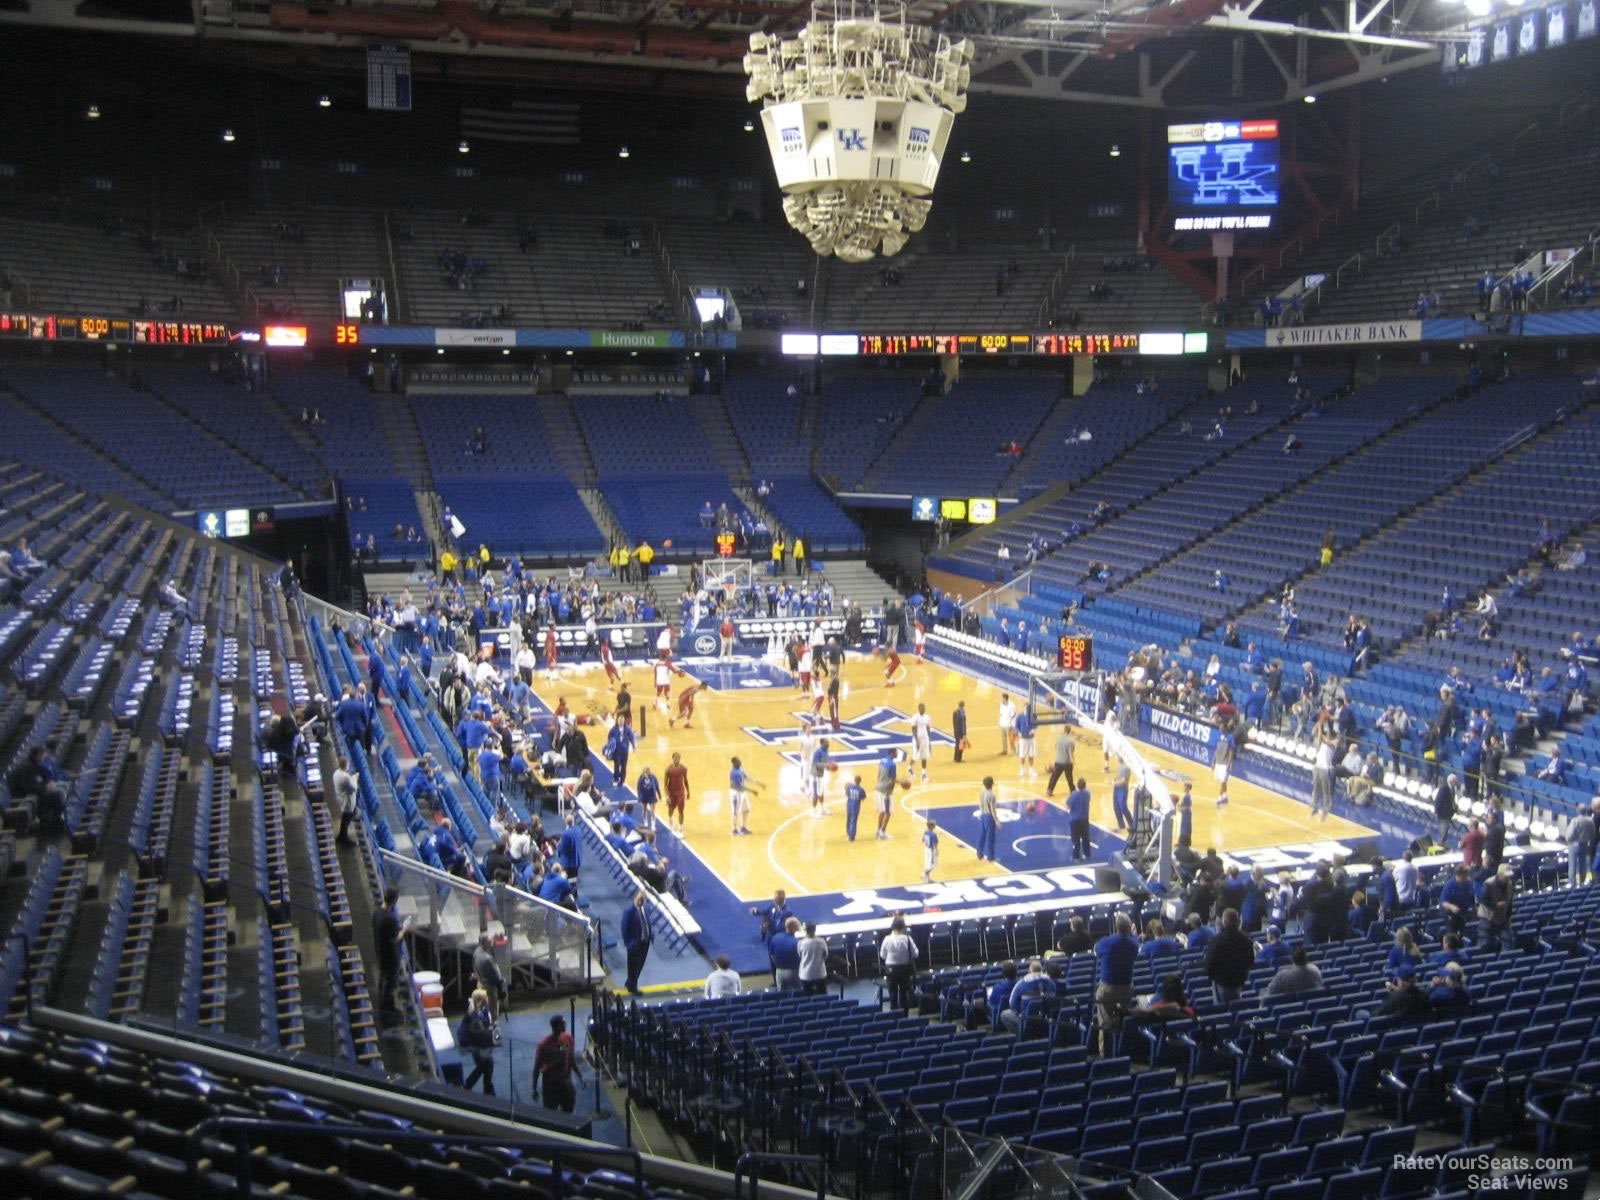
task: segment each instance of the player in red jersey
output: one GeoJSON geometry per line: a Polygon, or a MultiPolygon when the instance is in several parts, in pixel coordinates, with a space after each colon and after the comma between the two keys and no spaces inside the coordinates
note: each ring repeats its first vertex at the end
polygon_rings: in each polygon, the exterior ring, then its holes
{"type": "Polygon", "coordinates": [[[602,636],[599,643],[600,660],[606,672],[608,681],[612,683],[620,682],[620,673],[615,665],[612,650],[608,638],[602,636]]]}
{"type": "Polygon", "coordinates": [[[916,656],[921,663],[926,663],[926,627],[920,619],[914,625],[914,645],[916,656]]]}
{"type": "Polygon", "coordinates": [[[884,674],[886,687],[894,687],[904,674],[901,660],[896,647],[892,645],[887,648],[885,669],[884,674]]]}
{"type": "Polygon", "coordinates": [[[664,773],[664,783],[667,800],[668,821],[678,835],[683,835],[686,805],[690,795],[690,788],[687,769],[681,762],[679,752],[673,752],[671,763],[664,773]]]}
{"type": "Polygon", "coordinates": [[[559,653],[554,625],[546,628],[544,640],[544,649],[547,675],[554,676],[559,659],[559,653]]]}
{"type": "Polygon", "coordinates": [[[710,684],[703,682],[699,682],[685,689],[679,694],[676,714],[669,719],[669,727],[674,727],[678,719],[684,720],[686,729],[692,727],[691,722],[695,706],[695,698],[698,693],[707,689],[710,684]]]}

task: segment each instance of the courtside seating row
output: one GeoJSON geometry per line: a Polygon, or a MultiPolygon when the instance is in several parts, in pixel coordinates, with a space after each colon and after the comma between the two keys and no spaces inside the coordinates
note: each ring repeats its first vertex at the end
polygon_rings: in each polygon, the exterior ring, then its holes
{"type": "Polygon", "coordinates": [[[549,1150],[524,1137],[512,1148],[467,1147],[441,1130],[434,1139],[400,1140],[406,1133],[427,1133],[440,1128],[391,1114],[377,1101],[359,1110],[283,1084],[204,1068],[176,1057],[130,1050],[111,1042],[6,1025],[0,1031],[0,1189],[14,1196],[124,1195],[179,1200],[224,1200],[237,1194],[238,1142],[232,1133],[194,1138],[196,1125],[218,1113],[292,1123],[292,1132],[250,1132],[246,1146],[254,1182],[251,1197],[320,1200],[553,1200],[559,1182],[564,1195],[603,1200],[699,1200],[704,1196],[651,1186],[628,1169],[578,1169],[569,1153],[558,1174],[549,1150]],[[353,1126],[368,1130],[352,1138],[329,1131],[353,1126]]]}

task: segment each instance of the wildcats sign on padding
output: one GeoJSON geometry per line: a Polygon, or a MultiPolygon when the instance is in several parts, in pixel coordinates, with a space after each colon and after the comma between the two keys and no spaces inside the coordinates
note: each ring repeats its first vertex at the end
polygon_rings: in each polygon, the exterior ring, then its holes
{"type": "Polygon", "coordinates": [[[1140,738],[1150,744],[1189,759],[1210,765],[1214,759],[1219,736],[1217,727],[1207,722],[1147,704],[1140,704],[1140,738]]]}
{"type": "MultiPolygon", "coordinates": [[[[912,745],[910,718],[899,710],[880,705],[855,718],[841,722],[841,730],[833,731],[825,720],[812,727],[816,734],[829,740],[830,759],[843,764],[871,763],[877,761],[883,750],[909,749],[912,745]]],[[[745,733],[764,745],[780,748],[789,745],[798,745],[807,734],[807,727],[802,723],[792,726],[775,728],[752,726],[743,727],[745,733]]],[[[931,746],[953,747],[954,738],[934,728],[930,735],[931,746]]],[[[810,713],[794,712],[793,716],[800,722],[810,713]]]]}

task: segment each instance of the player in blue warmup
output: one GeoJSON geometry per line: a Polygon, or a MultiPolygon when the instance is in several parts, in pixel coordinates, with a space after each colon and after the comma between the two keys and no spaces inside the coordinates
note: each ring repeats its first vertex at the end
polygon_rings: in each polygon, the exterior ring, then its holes
{"type": "Polygon", "coordinates": [[[739,757],[732,757],[729,779],[729,792],[732,815],[732,836],[749,835],[748,821],[751,803],[750,791],[763,791],[764,785],[755,780],[744,770],[739,757]]]}
{"type": "Polygon", "coordinates": [[[939,841],[935,820],[931,817],[926,820],[926,828],[922,838],[924,850],[924,860],[923,883],[931,882],[933,872],[937,866],[939,851],[939,841]]]}
{"type": "Polygon", "coordinates": [[[977,856],[980,860],[997,861],[996,848],[998,828],[998,804],[994,789],[994,780],[992,776],[984,776],[979,799],[979,834],[977,850],[977,856]]]}
{"type": "Polygon", "coordinates": [[[1066,798],[1074,861],[1087,858],[1092,854],[1090,834],[1090,793],[1085,781],[1079,780],[1079,786],[1066,798]]]}
{"type": "Polygon", "coordinates": [[[656,807],[660,797],[660,786],[659,781],[652,768],[648,764],[641,769],[635,788],[642,812],[642,828],[654,830],[656,826],[656,807]]]}
{"type": "Polygon", "coordinates": [[[866,795],[860,775],[856,775],[845,790],[847,839],[852,842],[856,840],[857,829],[861,808],[866,795]]]}

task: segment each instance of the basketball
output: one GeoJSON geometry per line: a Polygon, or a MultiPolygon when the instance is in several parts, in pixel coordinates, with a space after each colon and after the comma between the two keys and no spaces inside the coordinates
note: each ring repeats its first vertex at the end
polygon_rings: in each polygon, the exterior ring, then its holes
{"type": "Polygon", "coordinates": [[[912,785],[911,781],[907,780],[902,780],[897,782],[899,782],[899,786],[902,791],[909,791],[912,785]]]}
{"type": "Polygon", "coordinates": [[[674,543],[672,538],[668,537],[668,538],[663,539],[662,545],[663,549],[668,550],[673,548],[674,543]]]}
{"type": "Polygon", "coordinates": [[[827,765],[827,769],[831,772],[837,772],[839,768],[839,763],[831,761],[827,765]]]}

